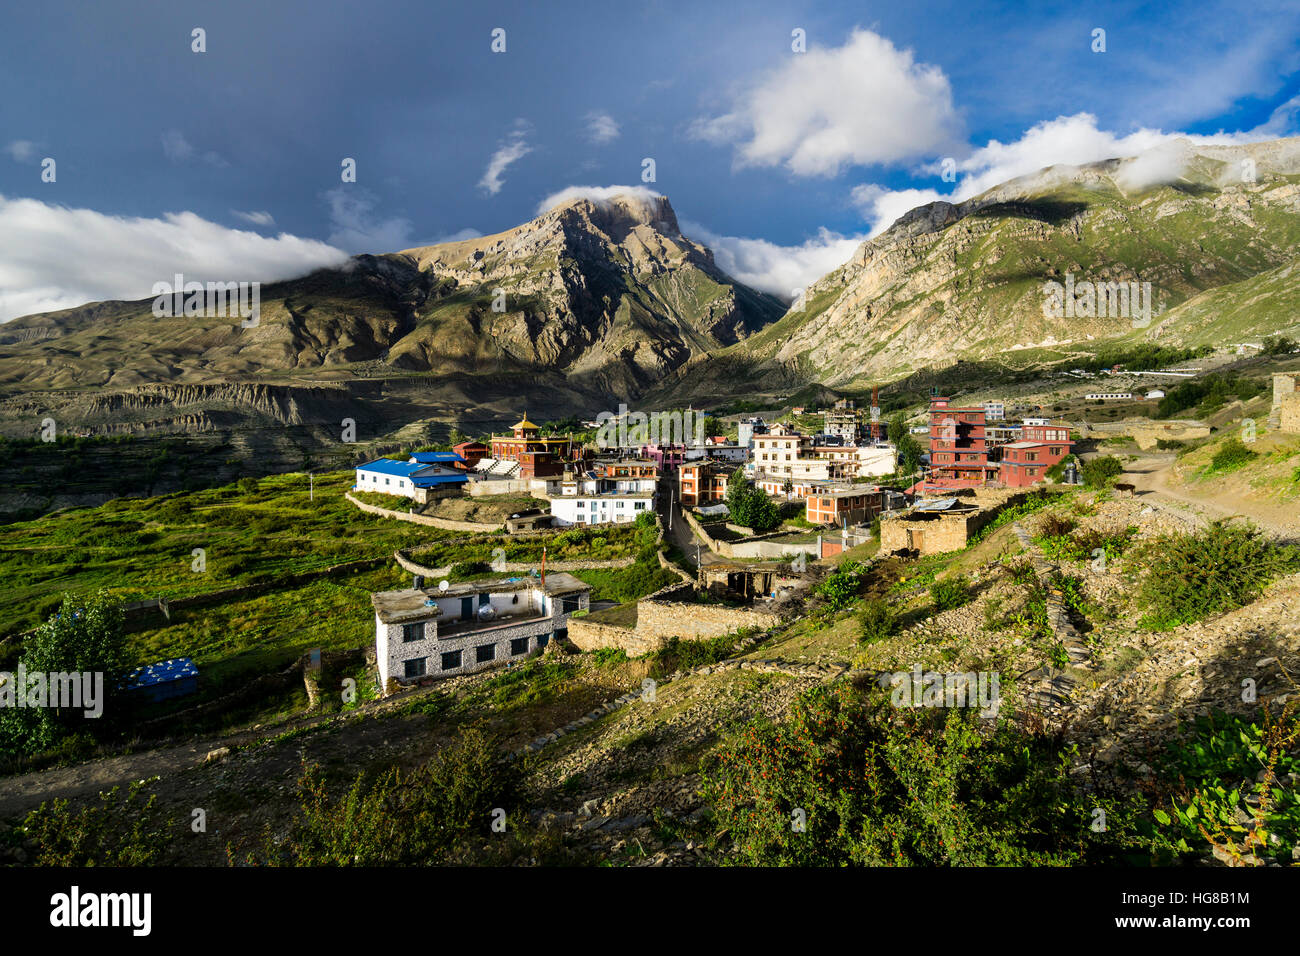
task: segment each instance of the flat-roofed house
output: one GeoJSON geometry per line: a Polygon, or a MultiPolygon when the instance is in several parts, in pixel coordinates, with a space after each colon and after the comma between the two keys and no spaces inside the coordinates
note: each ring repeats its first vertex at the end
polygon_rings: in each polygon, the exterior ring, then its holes
{"type": "Polygon", "coordinates": [[[416,587],[372,594],[376,631],[376,661],[382,688],[388,689],[392,680],[400,684],[472,672],[524,658],[545,648],[550,641],[566,636],[569,615],[590,607],[590,586],[568,573],[548,573],[544,579],[521,577],[465,582],[445,587],[416,587]]]}

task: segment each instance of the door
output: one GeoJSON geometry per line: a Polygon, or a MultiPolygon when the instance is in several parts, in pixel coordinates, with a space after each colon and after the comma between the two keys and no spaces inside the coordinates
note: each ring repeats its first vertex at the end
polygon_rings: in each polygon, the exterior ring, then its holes
{"type": "Polygon", "coordinates": [[[471,597],[465,597],[461,599],[461,606],[460,615],[463,620],[473,620],[474,612],[474,599],[471,597]]]}

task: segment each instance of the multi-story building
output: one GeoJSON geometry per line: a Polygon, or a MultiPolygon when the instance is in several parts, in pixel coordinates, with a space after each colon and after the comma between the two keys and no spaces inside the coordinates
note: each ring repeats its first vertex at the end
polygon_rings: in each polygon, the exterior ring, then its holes
{"type": "Polygon", "coordinates": [[[376,660],[382,687],[387,690],[391,682],[408,683],[430,678],[463,674],[527,657],[545,648],[550,640],[567,636],[567,619],[573,612],[589,608],[590,586],[567,573],[550,573],[539,579],[527,577],[468,582],[425,589],[417,577],[412,588],[372,594],[376,631],[376,660]]]}
{"type": "Polygon", "coordinates": [[[998,464],[1000,482],[1007,487],[1025,487],[1045,479],[1048,470],[1069,455],[1072,444],[1068,426],[1052,424],[1044,420],[1035,420],[1035,424],[1027,423],[1023,426],[1021,440],[1001,447],[1001,459],[998,464]]]}
{"type": "Polygon", "coordinates": [[[985,401],[982,405],[986,413],[986,422],[995,421],[1000,421],[1005,419],[1005,404],[1000,401],[985,401]]]}
{"type": "Polygon", "coordinates": [[[824,432],[829,435],[834,435],[842,438],[845,443],[856,445],[860,438],[862,430],[860,418],[855,410],[849,409],[833,409],[825,412],[824,417],[824,432]]]}
{"type": "Polygon", "coordinates": [[[683,507],[698,507],[721,503],[725,498],[728,482],[735,469],[721,462],[704,461],[684,463],[678,470],[679,482],[679,499],[683,507]]]}
{"type": "Polygon", "coordinates": [[[737,444],[746,448],[750,448],[754,435],[766,434],[769,426],[759,417],[738,421],[738,437],[737,444]]]}
{"type": "Polygon", "coordinates": [[[986,448],[992,453],[997,449],[1010,443],[1021,440],[1022,425],[1018,424],[1007,424],[999,426],[991,425],[986,426],[985,433],[986,448]]]}
{"type": "Polygon", "coordinates": [[[953,407],[947,397],[934,397],[930,402],[930,474],[924,483],[926,489],[960,488],[981,486],[997,475],[997,466],[990,466],[985,435],[985,411],[983,407],[953,407]]]}
{"type": "Polygon", "coordinates": [[[591,468],[581,472],[565,471],[559,482],[547,480],[547,496],[550,502],[553,522],[557,526],[630,523],[642,514],[653,510],[653,501],[658,485],[657,469],[653,460],[629,460],[595,461],[591,468]]]}

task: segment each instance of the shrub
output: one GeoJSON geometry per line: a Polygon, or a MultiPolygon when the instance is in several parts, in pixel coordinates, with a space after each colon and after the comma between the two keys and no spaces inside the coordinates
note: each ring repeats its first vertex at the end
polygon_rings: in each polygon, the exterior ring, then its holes
{"type": "Polygon", "coordinates": [[[145,866],[155,863],[168,826],[163,821],[155,806],[156,794],[141,800],[142,781],[130,785],[126,794],[119,798],[119,787],[100,793],[98,804],[92,803],[74,812],[65,798],[42,804],[27,815],[22,826],[23,836],[34,844],[34,861],[36,865],[62,867],[113,866],[145,866]]]}
{"type": "Polygon", "coordinates": [[[1099,456],[1084,462],[1081,471],[1084,482],[1090,488],[1105,488],[1124,471],[1120,461],[1113,456],[1099,456]]]}
{"type": "Polygon", "coordinates": [[[865,566],[858,562],[850,561],[842,564],[830,575],[816,586],[814,592],[823,598],[831,609],[837,611],[846,607],[854,601],[862,585],[865,566]]]}
{"type": "Polygon", "coordinates": [[[1240,439],[1234,437],[1224,442],[1219,449],[1213,456],[1208,471],[1213,472],[1229,472],[1242,467],[1255,458],[1256,454],[1245,446],[1240,439]]]}
{"type": "Polygon", "coordinates": [[[755,724],[721,748],[706,769],[704,791],[719,830],[727,830],[743,864],[767,866],[918,865],[1061,865],[1120,861],[1126,850],[1148,848],[1135,834],[1136,811],[1133,801],[1107,800],[1107,830],[1095,834],[1090,827],[1093,799],[1076,792],[1068,775],[1068,753],[1048,737],[1023,734],[1006,721],[990,726],[971,709],[896,709],[882,696],[842,681],[799,697],[786,724],[755,724]],[[803,830],[791,826],[796,809],[802,812],[803,830]]]}
{"type": "Polygon", "coordinates": [[[489,563],[481,561],[466,560],[453,563],[450,568],[450,575],[456,577],[470,577],[490,571],[491,567],[489,563]]]}
{"type": "Polygon", "coordinates": [[[241,493],[245,495],[255,494],[258,490],[259,484],[256,478],[249,477],[245,477],[240,479],[236,482],[236,486],[241,493]]]}
{"type": "Polygon", "coordinates": [[[964,577],[957,576],[934,582],[930,587],[929,592],[936,611],[944,611],[964,606],[972,600],[972,596],[968,580],[964,577]]]}
{"type": "Polygon", "coordinates": [[[650,656],[650,676],[661,679],[677,670],[687,670],[694,667],[709,665],[728,659],[735,653],[735,644],[748,632],[743,630],[706,640],[683,640],[676,636],[672,637],[658,650],[650,656]]]}
{"type": "Polygon", "coordinates": [[[859,643],[863,645],[887,639],[898,632],[898,623],[892,608],[885,599],[873,598],[864,602],[858,614],[858,619],[860,626],[859,643]]]}
{"type": "Polygon", "coordinates": [[[497,739],[472,726],[464,730],[429,762],[409,772],[394,767],[369,784],[360,774],[350,789],[338,798],[331,797],[318,767],[307,767],[298,784],[302,815],[286,841],[269,839],[264,854],[270,862],[306,866],[424,865],[462,861],[491,833],[492,811],[499,807],[508,811],[515,806],[519,776],[516,762],[499,760],[497,739]]]}
{"type": "Polygon", "coordinates": [[[1276,577],[1300,568],[1300,546],[1276,546],[1267,541],[1253,525],[1217,520],[1196,534],[1166,534],[1148,543],[1143,552],[1144,563],[1148,571],[1139,592],[1148,612],[1139,623],[1146,627],[1163,630],[1237,608],[1255,599],[1265,586],[1276,577]]]}
{"type": "Polygon", "coordinates": [[[1062,537],[1071,533],[1076,526],[1074,521],[1069,517],[1053,513],[1049,513],[1041,518],[1039,525],[1039,534],[1044,537],[1062,537]]]}
{"type": "Polygon", "coordinates": [[[1193,859],[1215,846],[1238,858],[1267,858],[1284,866],[1292,862],[1292,850],[1300,841],[1300,796],[1295,787],[1277,784],[1300,771],[1300,751],[1296,747],[1300,726],[1293,706],[1274,719],[1255,720],[1220,713],[1198,718],[1191,738],[1170,745],[1162,761],[1162,778],[1179,781],[1164,807],[1154,810],[1155,821],[1168,836],[1175,854],[1193,859]],[[1266,778],[1255,783],[1262,770],[1266,778]]]}

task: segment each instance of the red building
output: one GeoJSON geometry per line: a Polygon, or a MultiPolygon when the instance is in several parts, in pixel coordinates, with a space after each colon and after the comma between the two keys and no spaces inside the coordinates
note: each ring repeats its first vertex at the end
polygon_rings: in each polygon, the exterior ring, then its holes
{"type": "Polygon", "coordinates": [[[491,440],[491,457],[498,460],[514,461],[519,463],[518,478],[523,479],[556,476],[563,474],[566,463],[572,460],[573,452],[572,439],[565,437],[541,437],[541,428],[527,420],[526,413],[524,418],[513,426],[513,433],[509,436],[492,435],[491,440]]]}
{"type": "Polygon", "coordinates": [[[1001,450],[1001,460],[999,464],[999,476],[1001,483],[1009,487],[1025,487],[1045,479],[1048,470],[1069,455],[1072,444],[1067,426],[1048,424],[1025,424],[1022,433],[1022,440],[1004,445],[1001,450]]]}
{"type": "Polygon", "coordinates": [[[981,407],[963,407],[951,406],[948,397],[934,397],[930,402],[930,476],[924,483],[926,489],[963,488],[981,486],[996,478],[998,467],[989,463],[985,432],[985,409],[981,407]]]}
{"type": "Polygon", "coordinates": [[[470,440],[453,445],[453,450],[463,458],[463,463],[455,465],[459,468],[472,470],[477,463],[487,456],[488,450],[487,446],[481,442],[470,440]]]}

